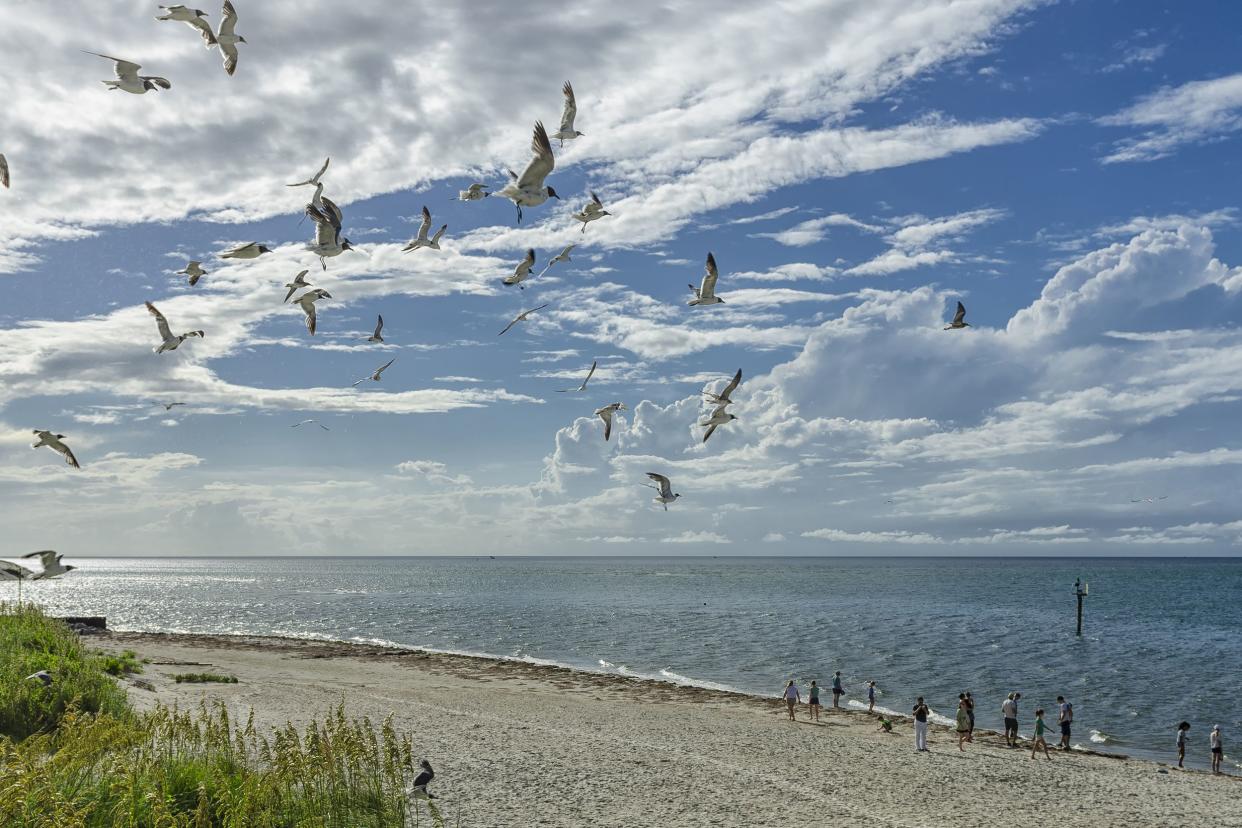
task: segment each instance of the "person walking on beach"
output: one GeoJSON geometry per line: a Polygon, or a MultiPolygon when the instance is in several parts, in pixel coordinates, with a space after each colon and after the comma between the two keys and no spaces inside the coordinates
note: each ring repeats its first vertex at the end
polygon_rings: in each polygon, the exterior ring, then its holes
{"type": "Polygon", "coordinates": [[[1176,736],[1176,740],[1178,760],[1178,767],[1182,769],[1184,758],[1188,732],[1190,728],[1190,722],[1182,721],[1178,726],[1176,736]]]}
{"type": "Polygon", "coordinates": [[[1073,718],[1073,712],[1072,705],[1061,696],[1056,697],[1059,707],[1059,721],[1061,734],[1060,741],[1060,748],[1063,750],[1070,750],[1071,726],[1073,718]]]}
{"type": "Polygon", "coordinates": [[[1035,711],[1036,718],[1032,752],[1030,759],[1035,759],[1038,749],[1042,747],[1046,757],[1050,762],[1051,758],[1049,753],[1045,737],[1045,724],[1043,718],[1044,710],[1041,708],[1035,711]]]}
{"type": "Polygon", "coordinates": [[[916,699],[916,704],[913,709],[916,751],[920,752],[924,752],[928,750],[927,743],[929,708],[924,702],[923,696],[916,699]]]}
{"type": "Polygon", "coordinates": [[[839,670],[834,674],[832,690],[833,696],[833,704],[834,708],[839,708],[839,700],[844,691],[841,682],[841,674],[839,670]]]}
{"type": "Polygon", "coordinates": [[[783,692],[783,697],[786,703],[788,711],[788,716],[790,721],[795,721],[795,705],[801,701],[800,694],[794,680],[790,679],[783,692]]]}
{"type": "Polygon", "coordinates": [[[819,688],[816,680],[812,680],[809,690],[809,720],[816,721],[820,721],[820,711],[819,688]]]}
{"type": "Polygon", "coordinates": [[[1004,723],[1005,737],[1008,747],[1017,748],[1018,714],[1017,700],[1021,697],[1017,692],[1011,692],[1002,704],[1001,709],[1004,723]]]}
{"type": "Polygon", "coordinates": [[[973,731],[975,728],[975,720],[974,701],[970,691],[966,691],[965,696],[967,716],[968,714],[969,728],[967,741],[973,742],[973,731]]]}
{"type": "Polygon", "coordinates": [[[876,693],[876,683],[873,679],[868,682],[867,692],[868,704],[868,714],[873,713],[876,693]]]}
{"type": "Polygon", "coordinates": [[[1223,746],[1219,723],[1213,727],[1210,733],[1211,759],[1211,769],[1213,774],[1221,774],[1220,768],[1223,755],[1223,746]]]}
{"type": "Polygon", "coordinates": [[[959,700],[959,704],[956,713],[956,730],[959,740],[959,751],[964,752],[964,744],[967,740],[969,736],[969,716],[967,710],[967,704],[965,694],[962,694],[959,700]]]}

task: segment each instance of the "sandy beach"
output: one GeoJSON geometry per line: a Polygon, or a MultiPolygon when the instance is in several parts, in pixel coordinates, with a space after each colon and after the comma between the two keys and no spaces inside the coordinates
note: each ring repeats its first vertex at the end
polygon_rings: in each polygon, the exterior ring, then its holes
{"type": "Polygon", "coordinates": [[[797,824],[892,826],[990,826],[1000,822],[1080,826],[1242,826],[1242,779],[1181,771],[1153,762],[1077,753],[1032,761],[1026,751],[1007,749],[995,734],[979,734],[963,755],[947,731],[933,726],[930,753],[915,754],[910,723],[897,722],[895,735],[880,734],[874,719],[862,713],[824,710],[822,723],[789,723],[778,700],[505,661],[338,643],[274,638],[114,633],[90,639],[105,649],[132,649],[151,661],[142,677],[154,690],[131,686],[130,697],[140,708],[162,703],[193,707],[203,700],[222,700],[234,715],[244,717],[252,707],[259,725],[300,723],[346,701],[349,714],[379,721],[392,714],[397,728],[413,734],[416,749],[434,762],[442,814],[464,826],[785,826],[797,824]],[[175,684],[173,676],[186,671],[234,674],[238,684],[175,684]]]}

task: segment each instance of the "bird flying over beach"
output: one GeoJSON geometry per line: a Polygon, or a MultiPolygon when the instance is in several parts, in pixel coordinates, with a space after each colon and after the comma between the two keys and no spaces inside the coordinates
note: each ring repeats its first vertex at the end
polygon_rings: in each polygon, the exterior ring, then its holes
{"type": "Polygon", "coordinates": [[[735,391],[742,379],[742,370],[739,369],[729,383],[718,393],[709,392],[705,391],[704,394],[712,404],[719,406],[727,406],[732,404],[731,394],[735,391]]]}
{"type": "Polygon", "coordinates": [[[586,135],[576,130],[574,124],[577,112],[576,98],[570,81],[565,81],[562,88],[564,98],[563,109],[559,130],[553,137],[558,139],[562,148],[565,141],[586,135]]]}
{"type": "Polygon", "coordinates": [[[605,424],[604,435],[606,442],[610,439],[613,417],[616,412],[628,409],[624,403],[618,402],[613,403],[598,409],[594,412],[605,424]]]}
{"type": "Polygon", "coordinates": [[[522,207],[538,206],[546,202],[548,198],[560,198],[553,187],[545,185],[545,179],[554,169],[555,161],[546,130],[541,122],[536,122],[532,138],[531,149],[534,156],[520,176],[509,169],[510,181],[499,191],[488,194],[506,198],[513,202],[517,210],[518,224],[522,221],[522,207]]]}
{"type": "Polygon", "coordinates": [[[76,469],[80,469],[79,463],[70,448],[62,441],[66,436],[62,434],[56,434],[47,430],[34,430],[33,433],[38,437],[38,441],[32,445],[32,448],[47,447],[61,454],[65,460],[66,464],[76,469]]]}
{"type": "Polygon", "coordinates": [[[201,339],[205,336],[204,331],[200,330],[191,331],[174,336],[165,317],[149,300],[144,304],[149,314],[155,318],[162,341],[160,345],[155,348],[155,353],[159,354],[168,351],[176,350],[186,339],[196,337],[201,339]]]}
{"type": "Polygon", "coordinates": [[[567,262],[571,261],[570,254],[577,245],[575,244],[569,244],[559,253],[548,262],[542,270],[539,275],[542,276],[554,265],[561,262],[567,262]]]}
{"type": "Polygon", "coordinates": [[[40,560],[41,568],[30,576],[31,580],[55,578],[76,568],[71,565],[65,565],[61,563],[63,556],[52,550],[44,550],[20,556],[24,559],[36,558],[40,560]]]}
{"type": "Polygon", "coordinates": [[[238,44],[247,42],[245,38],[235,33],[235,28],[238,21],[238,16],[231,0],[224,0],[222,11],[222,17],[216,37],[220,49],[223,56],[223,68],[230,77],[235,73],[239,57],[238,44]]]}
{"type": "Polygon", "coordinates": [[[326,271],[326,259],[338,256],[343,252],[355,249],[349,239],[341,237],[343,216],[339,207],[329,198],[321,196],[322,184],[317,184],[316,194],[311,203],[306,204],[305,215],[311,218],[316,228],[315,238],[309,249],[319,257],[322,269],[326,271]]]}
{"type": "Polygon", "coordinates": [[[374,342],[383,343],[384,340],[381,334],[384,324],[382,315],[377,315],[377,323],[372,335],[368,338],[367,342],[374,342]]]}
{"type": "Polygon", "coordinates": [[[590,192],[591,201],[586,204],[581,210],[571,216],[582,223],[581,233],[585,233],[586,228],[589,223],[605,216],[612,215],[608,211],[604,209],[602,202],[594,192],[590,192]]]}
{"type": "Polygon", "coordinates": [[[944,327],[944,330],[957,329],[961,329],[966,327],[970,327],[970,324],[964,321],[966,310],[962,302],[958,300],[957,305],[957,309],[954,317],[950,324],[944,327]]]}
{"type": "Polygon", "coordinates": [[[667,512],[668,503],[672,503],[682,495],[673,492],[670,479],[666,476],[657,473],[647,472],[647,477],[654,481],[657,485],[646,484],[642,484],[657,490],[658,494],[654,501],[662,505],[667,512]]]}
{"type": "Polygon", "coordinates": [[[465,202],[481,200],[489,195],[488,188],[486,184],[476,182],[471,184],[467,189],[460,191],[456,200],[465,202]]]}
{"type": "Polygon", "coordinates": [[[112,90],[119,90],[134,94],[144,94],[148,91],[159,89],[171,90],[171,83],[165,78],[158,76],[144,76],[137,74],[142,65],[96,52],[82,51],[114,62],[114,69],[117,79],[101,81],[112,90]]]}
{"type": "Polygon", "coordinates": [[[448,224],[443,224],[429,239],[428,235],[432,220],[430,210],[424,205],[422,211],[422,220],[416,237],[409,242],[402,252],[408,252],[425,247],[436,250],[440,249],[439,242],[447,228],[448,224]]]}
{"type": "Polygon", "coordinates": [[[202,262],[195,260],[189,262],[186,267],[181,270],[176,272],[179,275],[188,275],[188,284],[192,287],[196,285],[200,278],[208,273],[208,271],[203,270],[201,266],[202,262]]]}
{"type": "Polygon", "coordinates": [[[693,306],[710,305],[724,303],[723,299],[714,295],[718,278],[718,270],[713,254],[709,252],[706,260],[705,271],[700,287],[696,288],[692,283],[689,287],[696,297],[689,301],[688,305],[693,306]]]}
{"type": "Polygon", "coordinates": [[[185,406],[187,404],[183,402],[172,402],[168,403],[161,403],[165,410],[170,412],[173,407],[181,406],[185,406]]]}
{"type": "Polygon", "coordinates": [[[197,31],[203,39],[207,48],[216,45],[217,39],[210,25],[205,18],[205,14],[202,10],[191,9],[184,5],[176,5],[166,6],[162,5],[158,7],[166,11],[166,15],[154,18],[159,21],[177,21],[184,22],[197,31]]]}
{"type": "Polygon", "coordinates": [[[699,424],[707,428],[703,438],[704,444],[710,438],[718,426],[726,424],[738,418],[734,415],[726,412],[726,404],[721,404],[716,407],[710,417],[699,424]]]}
{"type": "Polygon", "coordinates": [[[378,368],[371,374],[356,381],[351,386],[355,387],[368,380],[379,382],[382,374],[388,367],[392,365],[396,358],[394,358],[378,368]]]}
{"type": "Polygon", "coordinates": [[[520,284],[531,276],[530,274],[535,262],[535,252],[533,248],[528,250],[525,257],[515,268],[514,273],[503,280],[503,284],[507,286],[518,285],[520,289],[524,290],[524,285],[520,284]]]}
{"type": "Polygon", "coordinates": [[[331,431],[328,427],[320,423],[315,419],[307,419],[289,426],[292,428],[297,428],[303,425],[310,424],[314,424],[326,431],[331,431]]]}
{"type": "Polygon", "coordinates": [[[330,158],[329,156],[315,174],[305,181],[287,184],[286,187],[295,187],[309,185],[315,185],[319,184],[321,176],[326,172],[330,163],[330,158]]]}
{"type": "Polygon", "coordinates": [[[287,303],[294,293],[298,290],[304,287],[308,287],[311,285],[304,279],[309,270],[301,270],[294,278],[291,282],[284,285],[288,290],[284,302],[287,303]]]}
{"type": "Polygon", "coordinates": [[[522,312],[511,321],[498,335],[499,336],[503,335],[511,329],[515,325],[520,322],[526,321],[529,315],[535,312],[543,309],[547,307],[549,303],[545,303],[544,305],[522,312]]]}
{"type": "Polygon", "coordinates": [[[319,299],[332,298],[330,293],[325,290],[316,288],[302,295],[294,303],[302,308],[305,315],[305,324],[310,335],[314,336],[316,332],[317,320],[317,313],[315,304],[319,299]]]}
{"type": "Polygon", "coordinates": [[[222,259],[232,258],[237,259],[253,259],[257,258],[263,254],[273,252],[270,248],[256,242],[250,242],[235,247],[219,255],[222,259]]]}
{"type": "Polygon", "coordinates": [[[597,365],[597,360],[595,360],[590,368],[586,377],[578,387],[573,389],[558,389],[558,392],[563,393],[578,393],[584,391],[586,388],[588,383],[595,372],[597,365]]]}

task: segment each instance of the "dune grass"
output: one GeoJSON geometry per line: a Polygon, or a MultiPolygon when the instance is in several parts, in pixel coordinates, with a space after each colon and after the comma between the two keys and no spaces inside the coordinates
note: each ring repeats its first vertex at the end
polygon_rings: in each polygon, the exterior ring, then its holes
{"type": "Polygon", "coordinates": [[[7,728],[0,737],[0,826],[7,828],[252,828],[274,826],[293,828],[387,828],[391,826],[444,826],[434,804],[408,801],[405,792],[417,769],[411,738],[397,734],[389,720],[376,727],[369,719],[349,719],[343,702],[322,721],[313,721],[300,730],[291,725],[263,734],[254,724],[253,711],[245,722],[232,721],[223,702],[189,712],[160,706],[146,714],[133,711],[113,678],[105,672],[106,659],[84,651],[68,628],[27,607],[18,611],[0,604],[0,720],[7,728]],[[23,678],[39,669],[52,669],[57,679],[50,688],[23,678]]]}
{"type": "Polygon", "coordinates": [[[234,684],[238,683],[238,679],[234,676],[225,675],[203,672],[199,673],[179,673],[173,676],[176,683],[229,683],[234,684]]]}

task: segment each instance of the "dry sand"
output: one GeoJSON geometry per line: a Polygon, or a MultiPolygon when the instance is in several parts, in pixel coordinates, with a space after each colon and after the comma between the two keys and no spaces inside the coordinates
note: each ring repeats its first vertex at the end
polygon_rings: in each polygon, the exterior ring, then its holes
{"type": "Polygon", "coordinates": [[[253,707],[258,723],[276,726],[322,715],[345,698],[349,715],[380,720],[392,713],[398,729],[413,734],[416,751],[429,758],[438,772],[433,787],[449,825],[483,826],[745,826],[990,826],[1007,825],[1108,826],[1242,826],[1242,779],[1174,770],[1157,763],[1085,754],[1030,760],[1028,751],[1006,749],[998,736],[980,733],[962,754],[948,731],[932,726],[931,753],[916,754],[909,722],[897,722],[895,735],[880,734],[874,719],[860,712],[824,712],[820,725],[806,722],[804,705],[794,725],[776,700],[487,659],[334,643],[272,638],[118,633],[90,639],[107,649],[131,648],[152,661],[143,676],[155,689],[130,688],[131,699],[145,708],[157,701],[195,707],[201,699],[221,699],[242,718],[253,707]],[[239,684],[175,684],[174,673],[206,671],[237,675],[239,684]]]}

